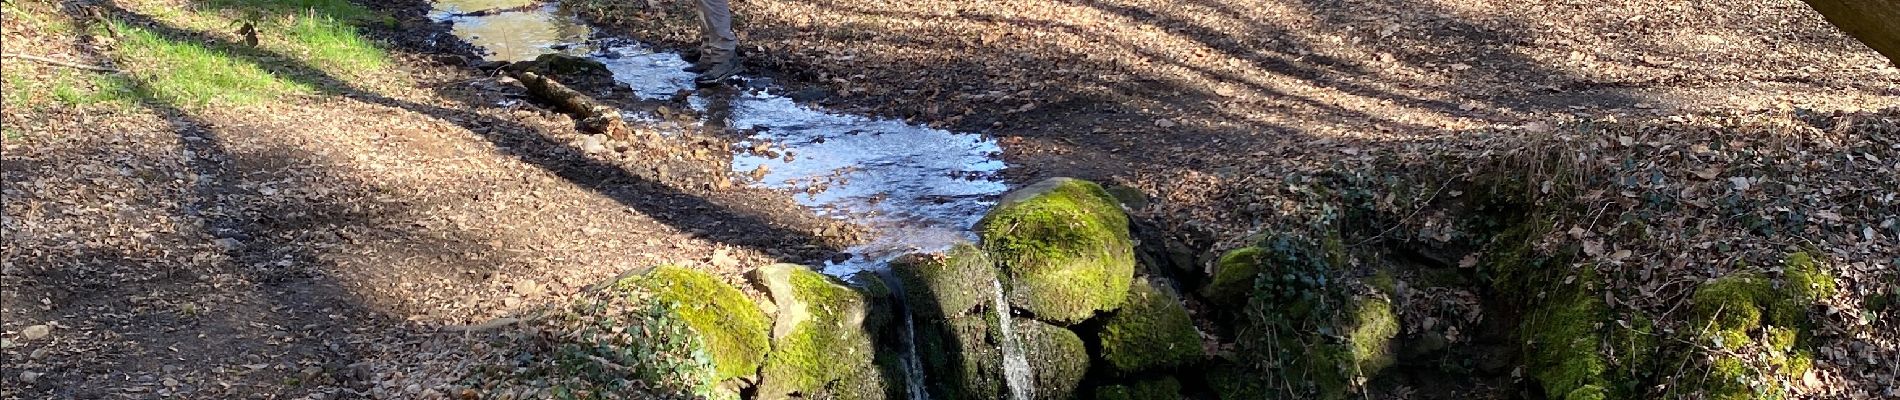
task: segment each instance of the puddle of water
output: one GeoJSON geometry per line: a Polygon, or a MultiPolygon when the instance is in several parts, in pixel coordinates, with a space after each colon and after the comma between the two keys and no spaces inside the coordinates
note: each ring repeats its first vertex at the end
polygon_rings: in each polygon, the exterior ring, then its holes
{"type": "MultiPolygon", "coordinates": [[[[767,142],[792,156],[771,158],[743,153],[735,157],[733,170],[744,175],[762,167],[767,171],[757,185],[797,193],[796,200],[820,213],[853,221],[874,231],[867,243],[845,250],[856,255],[850,260],[825,266],[825,273],[838,276],[883,269],[886,261],[910,252],[942,250],[973,235],[968,230],[1007,188],[998,175],[1004,167],[997,142],[978,134],[957,133],[889,120],[831,113],[769,93],[769,84],[750,79],[744,88],[697,91],[681,57],[640,44],[606,46],[590,55],[604,63],[617,79],[645,99],[667,99],[684,90],[695,93],[687,99],[692,107],[729,128],[756,132],[750,140],[767,142]]],[[[553,2],[522,11],[476,16],[457,16],[467,12],[520,6],[523,0],[445,0],[437,2],[437,18],[453,22],[455,34],[495,53],[487,58],[505,61],[529,60],[546,53],[587,54],[589,29],[553,2]]],[[[629,112],[631,119],[652,118],[629,112]]]]}
{"type": "MultiPolygon", "coordinates": [[[[961,240],[972,239],[969,229],[1007,188],[997,174],[1006,166],[998,158],[1001,150],[995,141],[978,134],[957,133],[889,120],[831,113],[802,104],[760,88],[724,89],[715,94],[696,92],[687,101],[693,108],[733,129],[755,132],[750,141],[769,143],[771,148],[791,156],[771,157],[742,153],[734,157],[733,171],[746,175],[763,166],[766,172],[757,185],[792,192],[800,203],[826,215],[850,220],[874,231],[867,242],[846,251],[857,255],[852,260],[827,265],[824,272],[837,276],[879,269],[890,259],[913,252],[944,250],[961,240]]],[[[641,45],[609,47],[600,58],[621,82],[628,84],[644,99],[664,99],[684,90],[693,91],[693,74],[680,70],[688,64],[672,53],[655,52],[641,45]]]]}
{"type": "Polygon", "coordinates": [[[582,46],[593,32],[575,17],[560,10],[557,3],[545,3],[528,11],[505,12],[476,16],[465,16],[461,14],[486,10],[507,9],[533,5],[533,0],[440,0],[435,3],[434,19],[452,21],[452,33],[473,45],[492,52],[486,58],[493,61],[526,61],[547,53],[561,51],[555,48],[568,48],[570,54],[584,51],[582,46]]]}

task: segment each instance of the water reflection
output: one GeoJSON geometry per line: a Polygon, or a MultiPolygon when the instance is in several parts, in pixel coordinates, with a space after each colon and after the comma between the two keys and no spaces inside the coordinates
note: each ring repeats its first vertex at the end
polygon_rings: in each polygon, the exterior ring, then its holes
{"type": "MultiPolygon", "coordinates": [[[[492,60],[525,60],[553,51],[590,55],[605,64],[615,77],[644,99],[668,99],[683,91],[691,92],[687,103],[709,119],[703,123],[752,133],[741,145],[768,144],[767,154],[742,153],[734,158],[733,171],[744,176],[759,171],[757,185],[792,192],[800,202],[819,213],[853,221],[874,231],[865,244],[847,250],[858,255],[851,260],[826,266],[825,272],[838,276],[883,268],[884,262],[909,252],[939,250],[971,236],[969,228],[1007,187],[997,174],[1004,168],[997,142],[979,134],[949,132],[894,120],[830,113],[772,93],[769,82],[748,79],[741,86],[696,90],[680,56],[639,44],[598,46],[598,51],[588,51],[587,28],[552,3],[530,11],[473,17],[453,15],[458,12],[508,6],[506,0],[452,0],[438,3],[438,17],[455,22],[455,33],[494,52],[492,60]]],[[[629,118],[652,120],[653,116],[630,113],[629,118]]]]}

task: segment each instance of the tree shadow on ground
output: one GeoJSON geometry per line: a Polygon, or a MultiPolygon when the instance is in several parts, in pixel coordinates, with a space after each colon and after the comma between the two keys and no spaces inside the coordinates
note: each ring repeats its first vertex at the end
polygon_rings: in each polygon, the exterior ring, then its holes
{"type": "MultiPolygon", "coordinates": [[[[92,353],[101,361],[81,369],[57,371],[24,390],[82,398],[171,390],[187,393],[233,378],[259,392],[295,394],[333,384],[372,385],[354,364],[369,351],[363,336],[404,324],[390,309],[330,277],[339,268],[339,257],[366,266],[389,265],[359,254],[335,254],[312,243],[336,243],[346,231],[372,231],[364,240],[387,242],[390,248],[422,249],[439,259],[441,270],[421,273],[449,280],[476,279],[503,265],[462,258],[465,254],[500,252],[482,245],[487,239],[404,229],[422,213],[397,207],[366,213],[361,204],[376,185],[321,166],[323,162],[289,144],[274,148],[231,151],[227,130],[157,95],[147,82],[131,78],[137,104],[163,119],[188,157],[178,176],[191,176],[189,188],[165,208],[174,212],[170,219],[203,222],[174,240],[210,250],[202,265],[119,248],[84,248],[13,258],[20,249],[9,243],[9,276],[9,308],[44,299],[49,306],[42,315],[86,332],[106,332],[113,340],[92,353]],[[286,169],[312,170],[316,180],[332,182],[355,197],[283,198],[260,193],[260,182],[275,182],[286,169]],[[133,315],[95,313],[169,291],[187,300],[183,309],[146,309],[133,315]],[[163,378],[185,381],[171,388],[156,389],[163,378]]],[[[545,136],[541,129],[464,110],[398,99],[356,87],[317,68],[296,63],[292,57],[232,42],[219,36],[172,25],[109,1],[96,4],[111,18],[152,31],[169,40],[193,43],[271,71],[277,77],[309,85],[322,93],[418,113],[470,129],[508,155],[674,227],[724,243],[759,248],[822,246],[821,239],[778,223],[770,216],[740,211],[585,157],[583,152],[545,136]]],[[[8,160],[8,175],[28,181],[61,171],[8,160]]]]}
{"type": "MultiPolygon", "coordinates": [[[[495,145],[499,152],[536,166],[575,185],[596,191],[648,216],[684,231],[703,232],[710,239],[728,244],[758,248],[791,247],[826,242],[807,232],[791,229],[770,216],[745,211],[633,174],[619,166],[586,157],[584,152],[574,146],[551,139],[539,128],[482,114],[476,111],[412,102],[361,89],[320,69],[292,62],[275,73],[280,77],[307,84],[325,92],[373,104],[406,110],[464,127],[495,145]]],[[[294,60],[285,55],[228,41],[215,35],[173,26],[146,15],[131,11],[109,1],[102,4],[113,17],[154,31],[165,37],[197,43],[229,53],[236,60],[264,66],[273,65],[260,60],[294,60]]]]}

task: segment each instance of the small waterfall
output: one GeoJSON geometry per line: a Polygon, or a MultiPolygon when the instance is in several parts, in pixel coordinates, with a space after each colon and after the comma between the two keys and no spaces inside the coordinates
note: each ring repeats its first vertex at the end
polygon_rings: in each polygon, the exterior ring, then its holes
{"type": "Polygon", "coordinates": [[[903,311],[904,327],[902,337],[904,350],[902,355],[903,369],[906,376],[906,383],[910,400],[929,400],[929,395],[926,388],[926,379],[922,362],[917,350],[915,329],[912,314],[907,308],[903,311]]]}
{"type": "Polygon", "coordinates": [[[893,297],[897,303],[898,312],[902,318],[903,328],[900,336],[902,351],[900,355],[901,368],[904,375],[909,400],[929,400],[926,377],[920,354],[917,348],[917,342],[913,312],[901,280],[896,278],[889,267],[888,260],[883,260],[885,267],[876,275],[892,288],[893,297]]]}
{"type": "Polygon", "coordinates": [[[1003,288],[999,281],[993,281],[995,296],[995,311],[998,317],[1000,337],[1002,342],[1003,374],[1012,398],[1016,400],[1033,400],[1034,389],[1032,373],[1019,342],[1013,332],[1013,323],[1003,288]]]}

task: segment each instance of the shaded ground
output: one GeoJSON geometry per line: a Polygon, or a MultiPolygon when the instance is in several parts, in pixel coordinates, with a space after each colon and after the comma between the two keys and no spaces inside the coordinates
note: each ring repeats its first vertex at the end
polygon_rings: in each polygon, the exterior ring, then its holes
{"type": "MultiPolygon", "coordinates": [[[[1344,225],[1350,247],[1425,252],[1404,263],[1456,269],[1484,255],[1474,249],[1441,248],[1479,233],[1462,230],[1474,220],[1497,217],[1458,207],[1476,193],[1527,189],[1541,206],[1588,210],[1537,241],[1540,250],[1579,246],[1592,249],[1568,268],[1637,276],[1617,285],[1616,313],[1678,323],[1695,284],[1753,265],[1774,265],[1789,251],[1814,248],[1828,257],[1849,294],[1828,301],[1817,345],[1819,371],[1797,380],[1795,394],[1817,398],[1877,398],[1900,393],[1889,360],[1900,359],[1900,327],[1877,301],[1892,292],[1900,250],[1900,203],[1895,203],[1894,108],[1900,105],[1900,68],[1838,32],[1800,2],[1337,1],[1255,0],[1233,2],[1108,0],[950,1],[764,0],[734,4],[749,62],[831,106],[997,135],[1019,183],[1050,176],[1079,176],[1137,187],[1155,201],[1137,212],[1161,224],[1164,238],[1181,242],[1191,265],[1270,233],[1322,237],[1344,225]]],[[[577,0],[589,15],[639,38],[691,48],[697,32],[687,8],[577,0]]],[[[1493,392],[1426,376],[1407,378],[1380,391],[1395,397],[1455,398],[1493,392]]],[[[1406,317],[1474,314],[1454,307],[1414,304],[1406,317]]],[[[1485,293],[1429,293],[1432,298],[1466,305],[1485,293]]],[[[1705,374],[1692,370],[1668,375],[1688,383],[1705,374]]],[[[1354,268],[1373,269],[1389,260],[1354,260],[1354,268]]]]}
{"type": "Polygon", "coordinates": [[[352,9],[329,2],[288,13],[257,3],[120,0],[65,5],[31,2],[6,6],[6,51],[119,68],[123,73],[75,75],[72,85],[46,88],[23,83],[73,73],[63,67],[9,58],[5,148],[4,293],[5,368],[0,398],[76,398],[182,396],[197,398],[296,398],[307,394],[348,398],[375,394],[412,399],[460,377],[469,365],[455,354],[479,347],[480,341],[438,331],[565,299],[587,286],[638,267],[674,262],[734,275],[741,265],[822,260],[844,239],[822,239],[836,224],[808,215],[784,195],[723,187],[687,170],[723,172],[730,161],[639,146],[624,151],[588,149],[569,118],[520,101],[519,89],[461,65],[467,52],[422,15],[428,5],[415,2],[366,2],[372,12],[393,17],[364,25],[371,43],[388,51],[373,69],[334,68],[321,42],[260,23],[261,46],[248,46],[236,26],[215,25],[253,12],[272,24],[352,9]],[[261,69],[270,74],[229,86],[176,86],[164,77],[206,68],[219,75],[261,69]],[[128,62],[146,32],[168,49],[199,48],[160,55],[214,60],[182,67],[162,62],[128,62]],[[222,98],[204,103],[178,103],[176,91],[207,87],[222,98]],[[112,29],[84,24],[95,17],[124,22],[112,29]],[[68,101],[64,89],[98,101],[68,101]],[[259,95],[272,100],[244,102],[239,95],[259,95]]]}
{"type": "MultiPolygon", "coordinates": [[[[388,59],[373,68],[339,67],[284,43],[287,31],[263,30],[261,48],[248,45],[233,20],[293,21],[316,13],[263,13],[217,1],[117,0],[59,6],[46,2],[7,3],[5,50],[121,69],[127,74],[98,74],[8,57],[0,279],[1,398],[191,397],[441,397],[472,366],[496,361],[485,341],[447,330],[570,298],[583,287],[634,268],[672,261],[731,275],[752,264],[825,259],[843,240],[779,195],[730,189],[658,169],[649,152],[591,151],[566,118],[522,102],[512,86],[462,66],[470,58],[413,0],[361,1],[384,20],[356,21],[388,59]],[[266,80],[307,89],[264,93],[265,102],[196,104],[169,95],[164,64],[121,63],[127,26],[214,51],[223,62],[262,71],[266,80]],[[84,23],[102,18],[126,24],[111,31],[84,23]]],[[[1288,177],[1343,171],[1481,163],[1536,138],[1609,169],[1629,187],[1605,187],[1587,202],[1606,204],[1606,225],[1648,216],[1666,220],[1655,243],[1610,242],[1606,258],[1631,250],[1658,265],[1651,300],[1631,306],[1668,316],[1689,286],[1743,260],[1769,260],[1789,248],[1816,246],[1834,260],[1848,294],[1829,302],[1818,386],[1802,392],[1817,399],[1892,396],[1899,345],[1893,313],[1870,313],[1863,300],[1893,291],[1897,229],[1893,113],[1853,114],[1900,104],[1900,71],[1840,35],[1792,0],[1722,5],[1659,2],[1137,1],[945,1],[769,0],[737,3],[752,61],[835,106],[1001,135],[1017,178],[1073,174],[1136,186],[1158,201],[1141,212],[1197,250],[1217,250],[1315,211],[1300,208],[1313,191],[1288,177]],[[1823,223],[1770,235],[1753,233],[1747,221],[1793,216],[1792,209],[1823,223]],[[1673,193],[1694,212],[1638,214],[1649,193],[1673,193]]],[[[1366,241],[1426,238],[1448,216],[1422,212],[1446,187],[1435,185],[1383,197],[1379,210],[1404,219],[1366,241]]],[[[690,20],[674,9],[670,18],[611,13],[644,38],[679,45],[692,37],[690,20]]],[[[667,168],[707,168],[714,160],[683,156],[667,168]]]]}

